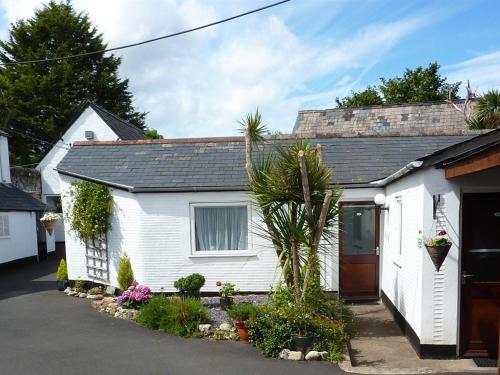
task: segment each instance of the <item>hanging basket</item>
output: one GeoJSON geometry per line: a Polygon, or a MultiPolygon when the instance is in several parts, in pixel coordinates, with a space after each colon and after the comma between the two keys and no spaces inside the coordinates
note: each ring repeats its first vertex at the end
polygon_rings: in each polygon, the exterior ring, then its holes
{"type": "Polygon", "coordinates": [[[435,246],[425,245],[425,246],[434,265],[435,265],[436,271],[440,272],[439,271],[451,247],[451,244],[447,245],[435,246]]]}
{"type": "Polygon", "coordinates": [[[42,221],[42,223],[45,228],[49,234],[50,235],[52,235],[54,230],[55,222],[57,221],[42,221]]]}

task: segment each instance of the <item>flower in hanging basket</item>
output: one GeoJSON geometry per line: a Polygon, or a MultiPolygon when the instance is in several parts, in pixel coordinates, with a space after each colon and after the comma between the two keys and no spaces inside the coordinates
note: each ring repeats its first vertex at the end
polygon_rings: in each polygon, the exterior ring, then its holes
{"type": "Polygon", "coordinates": [[[40,219],[41,222],[44,226],[49,234],[50,235],[52,235],[54,227],[54,223],[60,220],[60,216],[56,213],[52,212],[46,212],[40,219]]]}
{"type": "Polygon", "coordinates": [[[444,230],[440,230],[435,237],[431,238],[426,238],[424,243],[434,265],[437,271],[439,271],[447,255],[452,244],[451,240],[447,236],[447,232],[444,230]]]}

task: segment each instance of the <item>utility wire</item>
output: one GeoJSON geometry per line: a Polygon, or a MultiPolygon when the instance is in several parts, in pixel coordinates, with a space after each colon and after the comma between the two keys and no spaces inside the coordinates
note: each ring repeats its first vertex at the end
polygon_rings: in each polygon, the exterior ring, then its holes
{"type": "Polygon", "coordinates": [[[98,54],[125,49],[142,45],[177,36],[190,33],[196,31],[207,28],[233,20],[277,6],[292,0],[283,0],[266,6],[242,13],[238,14],[234,16],[217,21],[193,28],[147,40],[139,42],[120,46],[106,49],[99,50],[77,54],[43,59],[7,62],[5,63],[0,63],[0,66],[22,65],[40,63],[46,63],[70,59],[98,54]]]}

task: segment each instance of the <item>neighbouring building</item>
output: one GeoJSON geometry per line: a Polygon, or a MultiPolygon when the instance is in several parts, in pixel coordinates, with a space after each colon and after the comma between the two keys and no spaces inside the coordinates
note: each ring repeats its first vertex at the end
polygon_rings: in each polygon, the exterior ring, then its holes
{"type": "MultiPolygon", "coordinates": [[[[58,174],[54,169],[64,157],[75,141],[79,141],[86,140],[91,141],[144,139],[146,138],[141,129],[131,124],[93,102],[89,102],[81,108],[81,109],[63,132],[59,140],[41,159],[36,169],[40,172],[41,186],[41,198],[47,205],[51,211],[59,213],[62,218],[61,193],[58,174]]],[[[64,221],[60,220],[56,225],[54,230],[55,234],[54,238],[56,242],[64,242],[64,221]]],[[[22,184],[22,175],[18,172],[16,175],[22,184]]],[[[34,184],[30,179],[30,185],[34,184]]]]}
{"type": "Polygon", "coordinates": [[[39,220],[40,216],[45,209],[45,204],[28,194],[13,186],[11,182],[8,143],[8,135],[4,132],[0,130],[0,265],[10,264],[14,262],[36,259],[42,259],[46,257],[47,253],[56,250],[51,245],[50,236],[44,229],[39,220]]]}
{"type": "MultiPolygon", "coordinates": [[[[330,183],[342,189],[338,242],[326,248],[322,256],[324,287],[347,300],[375,300],[381,298],[391,310],[421,357],[451,357],[492,356],[498,348],[498,317],[500,313],[500,237],[497,229],[500,223],[500,130],[472,133],[463,124],[440,132],[424,130],[436,123],[431,115],[409,115],[407,119],[415,124],[423,117],[422,136],[405,131],[372,134],[369,123],[365,123],[363,133],[357,130],[351,135],[322,131],[301,131],[301,125],[295,127],[295,134],[268,138],[255,152],[256,157],[278,144],[285,144],[300,138],[322,145],[324,161],[334,171],[330,183]],[[441,269],[437,272],[423,244],[423,237],[432,237],[442,228],[448,232],[453,245],[441,269]]],[[[70,279],[83,278],[116,285],[118,261],[124,251],[130,256],[135,276],[154,291],[174,292],[174,280],[194,272],[202,273],[208,281],[202,291],[217,292],[216,281],[234,282],[241,291],[266,292],[279,278],[276,255],[271,245],[257,233],[256,228],[261,224],[259,213],[251,203],[244,164],[244,141],[242,137],[191,139],[75,142],[57,167],[64,206],[70,204],[64,193],[73,181],[91,181],[107,185],[115,198],[111,226],[98,256],[66,230],[66,249],[70,279]],[[217,241],[218,237],[231,238],[231,241],[217,241]]],[[[321,121],[307,126],[322,128],[321,121]]]]}

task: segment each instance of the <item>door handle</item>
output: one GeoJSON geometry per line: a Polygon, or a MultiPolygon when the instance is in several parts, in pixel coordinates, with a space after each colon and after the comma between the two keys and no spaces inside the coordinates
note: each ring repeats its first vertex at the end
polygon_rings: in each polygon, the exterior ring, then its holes
{"type": "Polygon", "coordinates": [[[377,257],[380,253],[380,250],[378,245],[374,250],[375,251],[375,255],[377,255],[377,257]]]}
{"type": "Polygon", "coordinates": [[[462,285],[465,285],[466,283],[467,278],[473,277],[476,275],[470,274],[468,274],[464,271],[462,271],[462,285]]]}

